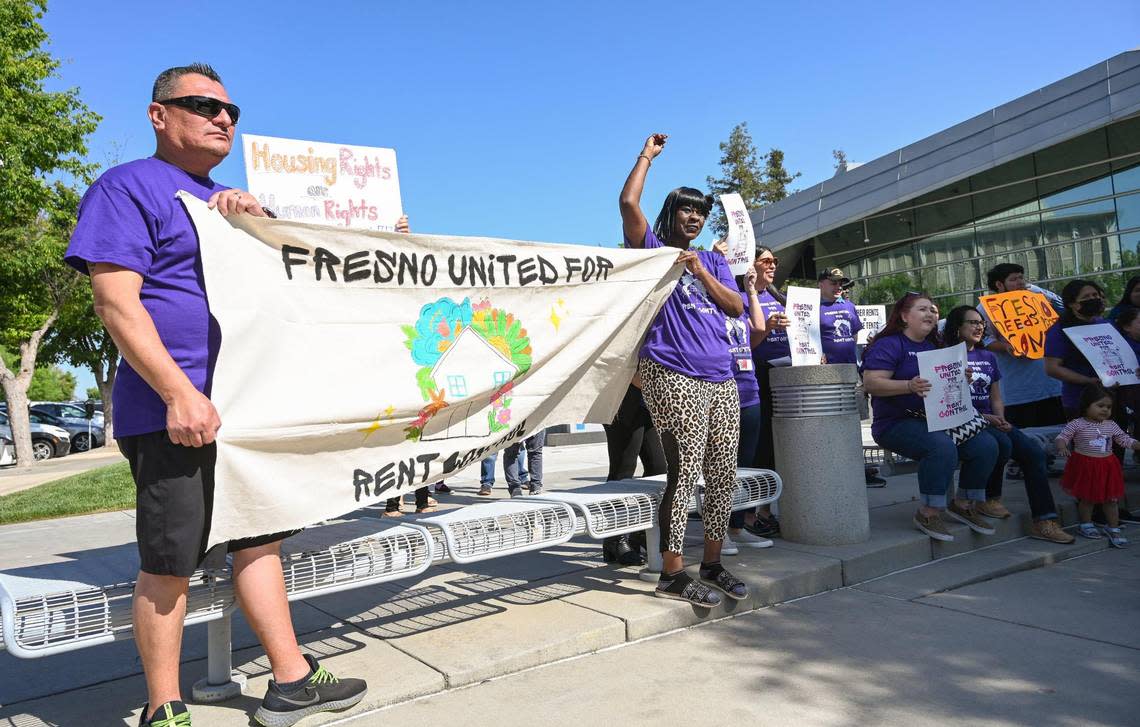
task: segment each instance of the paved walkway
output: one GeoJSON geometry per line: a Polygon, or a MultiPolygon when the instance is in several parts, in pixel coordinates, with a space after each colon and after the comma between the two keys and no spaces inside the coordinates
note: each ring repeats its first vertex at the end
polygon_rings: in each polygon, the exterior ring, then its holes
{"type": "Polygon", "coordinates": [[[105,466],[125,460],[117,448],[104,446],[81,453],[73,453],[61,458],[55,458],[38,463],[30,468],[19,468],[12,466],[0,467],[0,495],[13,493],[96,468],[105,466]]]}
{"type": "MultiPolygon", "coordinates": [[[[317,655],[336,673],[366,677],[371,690],[356,712],[376,709],[555,662],[836,589],[859,586],[857,597],[867,608],[837,605],[830,618],[857,638],[860,623],[867,625],[869,648],[885,638],[892,611],[873,607],[880,599],[913,601],[1010,573],[1105,549],[1103,542],[1084,541],[1065,547],[1023,538],[1024,516],[999,523],[997,536],[981,538],[954,524],[955,543],[933,543],[910,525],[917,490],[914,475],[898,475],[882,490],[870,490],[872,537],[868,543],[838,547],[807,546],[780,540],[773,549],[743,552],[729,560],[730,566],[752,589],[751,599],[704,612],[682,603],[652,597],[652,584],[639,579],[637,571],[604,565],[598,543],[580,538],[547,550],[470,565],[435,566],[418,579],[375,586],[293,604],[293,617],[303,648],[317,655]]],[[[133,642],[124,641],[58,656],[25,661],[0,653],[0,685],[0,727],[84,724],[134,724],[145,694],[133,642]]],[[[0,570],[28,574],[44,564],[103,558],[132,561],[134,513],[126,511],[0,527],[0,570]]],[[[269,680],[268,667],[250,631],[239,616],[234,625],[235,666],[250,679],[244,696],[221,705],[194,705],[196,724],[246,726],[269,680]]],[[[606,465],[605,445],[547,448],[547,488],[572,489],[603,479],[606,465]]],[[[814,669],[825,675],[828,668],[822,617],[816,626],[804,620],[801,636],[817,646],[797,653],[796,630],[766,633],[764,624],[749,639],[758,646],[754,659],[775,659],[770,650],[812,659],[799,667],[805,681],[814,669]]],[[[205,627],[190,627],[183,642],[184,694],[205,671],[205,627]]],[[[447,507],[477,503],[477,466],[448,482],[457,491],[441,499],[447,507]]],[[[899,659],[875,678],[885,689],[934,676],[899,659]]],[[[701,703],[686,670],[680,670],[686,716],[701,703]]],[[[1027,510],[1019,483],[1007,483],[1008,505],[1019,514],[1027,510]]],[[[640,673],[634,674],[636,704],[657,706],[640,673]]],[[[623,680],[599,677],[593,686],[613,699],[623,680]]],[[[693,523],[686,559],[691,563],[699,557],[700,527],[693,523]]],[[[727,655],[700,653],[693,657],[732,670],[727,655]]],[[[349,517],[365,525],[380,514],[369,507],[349,517]]],[[[508,680],[524,690],[532,672],[508,680]]],[[[505,497],[500,465],[495,497],[505,497]]],[[[557,712],[543,714],[546,722],[563,723],[557,712]]],[[[1021,689],[1015,682],[1002,681],[1002,689],[1021,689]]],[[[590,690],[574,689],[580,699],[590,690]]],[[[1072,522],[1071,504],[1063,513],[1072,522]]],[[[324,723],[316,717],[304,725],[324,723]]]]}

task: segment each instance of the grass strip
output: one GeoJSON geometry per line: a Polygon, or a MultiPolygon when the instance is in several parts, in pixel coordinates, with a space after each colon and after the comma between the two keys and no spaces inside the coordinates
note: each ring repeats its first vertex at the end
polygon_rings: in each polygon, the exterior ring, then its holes
{"type": "Polygon", "coordinates": [[[44,519],[135,508],[135,488],[127,462],[115,464],[81,473],[0,497],[0,524],[9,524],[44,519]]]}

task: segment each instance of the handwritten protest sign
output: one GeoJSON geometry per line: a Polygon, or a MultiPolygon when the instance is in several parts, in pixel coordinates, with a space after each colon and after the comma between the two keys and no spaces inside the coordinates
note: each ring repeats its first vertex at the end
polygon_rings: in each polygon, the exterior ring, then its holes
{"type": "Polygon", "coordinates": [[[674,250],[623,250],[490,239],[355,231],[241,215],[227,219],[187,193],[180,193],[199,236],[209,308],[222,333],[210,396],[223,421],[218,440],[211,542],[299,528],[444,479],[552,423],[611,421],[634,373],[639,342],[681,275],[674,250]]]}
{"type": "Polygon", "coordinates": [[[1005,293],[984,296],[980,298],[983,309],[996,330],[1013,348],[1016,355],[1039,360],[1044,354],[1044,343],[1046,332],[1059,317],[1045,295],[1028,291],[1010,291],[1005,293]]]}
{"type": "Polygon", "coordinates": [[[742,275],[750,268],[755,257],[756,244],[752,223],[742,197],[736,193],[721,194],[720,201],[725,212],[728,228],[726,240],[728,247],[726,259],[733,275],[742,275]]]}
{"type": "Polygon", "coordinates": [[[917,352],[919,375],[933,386],[926,395],[924,402],[928,431],[941,431],[964,424],[974,418],[975,412],[971,397],[971,391],[966,372],[967,363],[965,343],[960,343],[954,347],[917,352]]]}
{"type": "Polygon", "coordinates": [[[789,286],[787,292],[786,314],[789,320],[789,324],[786,330],[791,352],[792,365],[819,365],[822,359],[822,350],[820,326],[820,291],[815,288],[805,288],[789,286]]]}
{"type": "Polygon", "coordinates": [[[878,333],[884,326],[886,322],[886,310],[884,305],[855,305],[857,314],[863,327],[857,334],[857,344],[866,345],[870,337],[878,333]]]}
{"type": "Polygon", "coordinates": [[[364,230],[393,231],[402,211],[395,151],[391,149],[345,145],[243,134],[242,138],[248,190],[280,218],[364,230]]]}
{"type": "Polygon", "coordinates": [[[1076,347],[1086,358],[1105,386],[1138,384],[1140,379],[1137,374],[1138,362],[1135,353],[1115,327],[1107,323],[1065,327],[1064,332],[1076,347]]]}

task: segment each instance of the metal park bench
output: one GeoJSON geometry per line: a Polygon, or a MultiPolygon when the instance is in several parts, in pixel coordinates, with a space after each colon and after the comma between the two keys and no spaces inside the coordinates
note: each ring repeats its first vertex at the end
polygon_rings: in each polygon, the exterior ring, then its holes
{"type": "MultiPolygon", "coordinates": [[[[313,527],[285,541],[282,559],[288,599],[294,601],[420,575],[435,563],[470,563],[547,548],[580,536],[598,539],[647,529],[650,543],[658,538],[657,512],[665,476],[603,483],[570,491],[467,506],[407,523],[391,524],[366,518],[313,527]]],[[[22,574],[0,573],[0,648],[21,659],[63,653],[132,637],[131,606],[134,558],[104,556],[23,569],[22,574]]],[[[201,702],[221,701],[240,694],[245,678],[232,670],[231,617],[237,606],[230,568],[198,571],[191,579],[185,624],[207,623],[207,675],[194,686],[194,698],[201,702]]],[[[776,501],[783,487],[776,472],[741,468],[733,498],[733,510],[747,509],[776,501]]],[[[642,578],[655,580],[661,568],[661,555],[652,548],[642,578]]],[[[697,487],[689,508],[699,512],[703,504],[703,486],[697,487]]]]}

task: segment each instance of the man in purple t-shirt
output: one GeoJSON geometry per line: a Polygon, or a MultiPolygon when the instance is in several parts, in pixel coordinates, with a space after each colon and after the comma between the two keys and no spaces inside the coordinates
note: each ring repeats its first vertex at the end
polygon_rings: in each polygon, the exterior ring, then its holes
{"type": "MultiPolygon", "coordinates": [[[[253,195],[215,183],[208,175],[230,152],[240,111],[229,98],[218,74],[205,63],[164,70],[156,79],[147,112],[156,136],[155,155],[108,169],[84,195],[66,261],[91,277],[96,310],[123,356],[113,393],[115,429],[136,483],[136,531],[141,564],[133,602],[135,636],[147,682],[148,699],[140,724],[190,725],[190,717],[179,691],[180,648],[189,578],[206,557],[219,415],[209,398],[211,368],[220,337],[210,316],[202,277],[197,234],[174,193],[185,189],[225,215],[266,215],[253,195]]],[[[240,605],[267,652],[274,677],[255,718],[263,724],[286,725],[333,705],[344,709],[361,700],[367,687],[361,679],[336,680],[298,649],[286,598],[280,556],[281,534],[228,543],[240,605]]]]}

